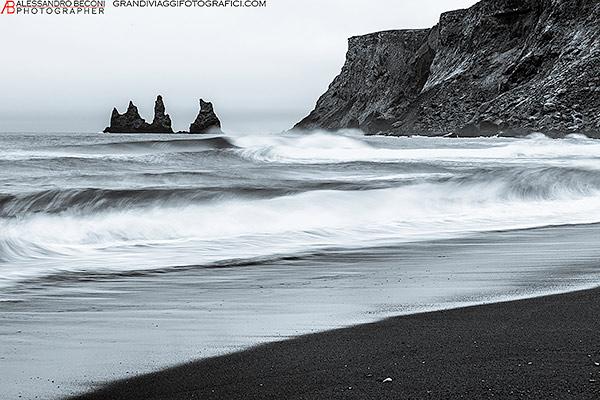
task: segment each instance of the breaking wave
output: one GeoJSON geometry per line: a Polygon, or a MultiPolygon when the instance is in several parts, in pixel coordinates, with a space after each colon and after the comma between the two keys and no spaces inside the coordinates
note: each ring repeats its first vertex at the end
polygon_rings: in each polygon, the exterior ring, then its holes
{"type": "MultiPolygon", "coordinates": [[[[161,268],[167,265],[189,265],[278,254],[340,246],[354,247],[459,236],[470,232],[527,228],[550,225],[600,222],[600,200],[597,177],[590,182],[571,183],[568,176],[585,176],[573,171],[562,176],[563,185],[543,186],[550,176],[534,182],[535,174],[513,175],[511,179],[487,181],[490,172],[482,172],[473,178],[457,178],[435,183],[424,183],[380,190],[354,191],[324,190],[264,199],[234,199],[210,203],[166,205],[143,208],[132,208],[77,214],[67,210],[56,215],[41,213],[14,219],[3,219],[0,223],[0,259],[13,262],[30,261],[55,257],[74,257],[79,261],[70,263],[67,268],[86,269],[86,262],[93,262],[94,268],[141,269],[161,268]],[[122,261],[109,266],[97,262],[103,258],[115,256],[122,261]]],[[[24,267],[20,273],[28,273],[24,267]]]]}
{"type": "Polygon", "coordinates": [[[286,136],[245,137],[236,139],[232,142],[240,147],[239,153],[250,159],[265,162],[317,164],[348,162],[369,162],[392,163],[400,161],[408,162],[441,161],[454,161],[501,160],[507,163],[523,160],[544,160],[561,159],[566,156],[583,157],[594,157],[600,154],[600,142],[583,136],[573,135],[561,140],[550,139],[541,134],[532,135],[526,139],[480,139],[418,138],[422,141],[421,146],[412,148],[408,146],[400,148],[390,148],[372,143],[399,141],[410,143],[411,138],[377,138],[370,141],[348,136],[320,132],[303,136],[286,136]],[[456,146],[456,141],[463,142],[464,146],[456,146]]]}
{"type": "MultiPolygon", "coordinates": [[[[237,154],[247,164],[206,164],[208,157],[201,155],[174,164],[165,170],[155,171],[138,161],[138,172],[130,177],[135,184],[123,183],[124,188],[97,187],[73,188],[65,186],[0,194],[0,284],[58,273],[86,271],[115,273],[190,265],[239,264],[247,260],[269,258],[333,248],[356,248],[455,237],[479,232],[531,228],[551,225],[600,223],[600,144],[580,137],[556,140],[536,136],[524,140],[480,139],[455,141],[448,139],[363,139],[319,133],[305,136],[293,135],[186,140],[168,142],[152,141],[65,146],[55,153],[103,155],[121,152],[126,155],[152,151],[171,153],[224,149],[237,154]],[[209,173],[188,173],[183,184],[172,185],[175,173],[184,175],[189,167],[209,173]],[[158,176],[163,182],[163,187],[144,184],[158,176]]],[[[83,183],[90,180],[85,173],[86,164],[68,166],[67,177],[76,172],[83,183]]],[[[117,162],[107,176],[124,165],[117,162]]]]}
{"type": "Polygon", "coordinates": [[[28,160],[43,159],[66,158],[103,158],[112,157],[119,158],[137,156],[176,153],[184,153],[235,149],[236,147],[231,141],[223,137],[213,137],[215,138],[195,139],[160,140],[147,140],[139,141],[66,145],[59,148],[52,147],[42,148],[35,150],[26,150],[0,154],[0,159],[5,160],[28,160]]]}
{"type": "Polygon", "coordinates": [[[384,178],[383,182],[376,179],[355,178],[347,181],[337,181],[333,180],[300,182],[296,181],[275,181],[271,187],[257,186],[239,186],[188,188],[156,188],[122,189],[85,188],[79,189],[54,189],[31,193],[15,195],[10,194],[0,195],[0,218],[14,218],[36,213],[54,214],[68,212],[72,214],[86,214],[111,210],[121,210],[164,207],[184,207],[209,201],[232,199],[253,199],[270,198],[317,190],[360,191],[411,185],[418,191],[419,184],[427,183],[446,190],[450,194],[459,190],[477,189],[495,193],[498,200],[550,200],[595,195],[600,189],[600,175],[597,171],[571,168],[541,167],[528,169],[512,168],[503,170],[493,169],[477,169],[452,176],[445,174],[400,174],[384,178]]]}

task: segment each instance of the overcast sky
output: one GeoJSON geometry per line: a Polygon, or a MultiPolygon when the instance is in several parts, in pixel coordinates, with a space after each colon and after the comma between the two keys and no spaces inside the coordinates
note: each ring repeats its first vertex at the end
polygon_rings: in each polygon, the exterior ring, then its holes
{"type": "Polygon", "coordinates": [[[278,131],[287,129],[307,114],[343,65],[348,37],[380,30],[429,27],[435,24],[441,12],[471,6],[476,0],[269,0],[266,9],[116,9],[109,5],[104,16],[31,16],[0,15],[0,34],[2,38],[0,105],[0,131],[100,131],[107,125],[113,105],[123,112],[131,98],[144,118],[151,121],[155,96],[162,93],[176,130],[187,129],[198,111],[198,99],[202,97],[213,102],[226,130],[239,132],[278,131]]]}

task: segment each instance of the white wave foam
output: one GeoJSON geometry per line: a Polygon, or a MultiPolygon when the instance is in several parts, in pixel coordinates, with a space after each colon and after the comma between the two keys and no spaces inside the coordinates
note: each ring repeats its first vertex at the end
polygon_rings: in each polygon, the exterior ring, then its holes
{"type": "Polygon", "coordinates": [[[505,139],[482,140],[370,138],[316,132],[306,135],[241,136],[232,139],[243,157],[270,162],[315,164],[362,161],[390,163],[425,162],[440,166],[449,173],[408,171],[405,164],[365,178],[376,180],[403,179],[405,186],[380,190],[334,191],[316,191],[270,199],[228,200],[176,206],[167,202],[162,205],[80,213],[68,211],[57,214],[30,213],[0,220],[0,284],[61,271],[109,271],[140,270],[182,265],[203,264],[310,251],[331,247],[359,247],[452,237],[483,231],[528,228],[550,225],[600,222],[600,182],[596,170],[600,168],[600,143],[579,136],[556,141],[538,135],[522,140],[505,139]],[[573,169],[573,164],[586,167],[573,169]]]}
{"type": "Polygon", "coordinates": [[[387,138],[386,143],[396,148],[372,146],[366,139],[338,134],[318,132],[306,135],[270,136],[257,137],[253,136],[234,138],[234,143],[243,149],[239,151],[242,156],[255,160],[266,162],[315,164],[347,162],[381,162],[463,161],[467,160],[474,161],[489,160],[507,162],[518,162],[543,160],[564,162],[565,158],[574,160],[591,158],[599,162],[595,165],[600,169],[600,141],[574,136],[563,139],[550,139],[543,135],[532,135],[526,139],[462,140],[443,138],[419,138],[420,143],[425,145],[418,148],[409,148],[410,142],[395,138],[387,138]]]}
{"type": "Polygon", "coordinates": [[[587,193],[559,190],[547,199],[524,199],[520,196],[507,194],[506,184],[498,182],[467,184],[449,182],[433,184],[427,183],[390,189],[363,191],[317,191],[279,198],[246,201],[236,200],[177,208],[134,209],[88,215],[59,214],[55,215],[37,214],[18,219],[0,220],[0,251],[6,264],[0,270],[0,280],[5,282],[62,271],[116,271],[162,268],[169,266],[212,263],[222,261],[317,250],[329,247],[359,247],[451,237],[482,231],[517,229],[551,225],[600,222],[600,196],[595,190],[587,193]]]}

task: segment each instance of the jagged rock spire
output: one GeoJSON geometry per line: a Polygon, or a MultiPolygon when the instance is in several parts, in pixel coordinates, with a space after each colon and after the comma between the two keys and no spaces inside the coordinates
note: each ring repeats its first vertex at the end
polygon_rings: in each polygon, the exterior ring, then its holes
{"type": "Polygon", "coordinates": [[[137,107],[130,100],[127,111],[123,114],[120,114],[116,108],[114,108],[111,117],[110,126],[103,131],[106,133],[136,133],[141,132],[149,125],[140,116],[137,107]]]}
{"type": "Polygon", "coordinates": [[[153,123],[148,127],[151,132],[162,133],[173,133],[171,125],[171,120],[169,115],[165,113],[165,107],[162,96],[158,95],[155,102],[153,123]]]}
{"type": "Polygon", "coordinates": [[[132,101],[129,102],[127,110],[124,114],[120,114],[115,107],[112,112],[110,126],[103,131],[106,133],[173,133],[171,126],[171,120],[169,115],[165,113],[165,108],[162,97],[159,95],[156,100],[154,111],[154,118],[152,124],[148,124],[140,115],[138,109],[132,101]]]}
{"type": "Polygon", "coordinates": [[[200,110],[198,115],[196,119],[190,126],[190,133],[201,134],[213,133],[214,134],[222,133],[221,128],[221,123],[219,119],[215,113],[213,106],[211,102],[206,102],[202,99],[200,99],[200,110]]]}

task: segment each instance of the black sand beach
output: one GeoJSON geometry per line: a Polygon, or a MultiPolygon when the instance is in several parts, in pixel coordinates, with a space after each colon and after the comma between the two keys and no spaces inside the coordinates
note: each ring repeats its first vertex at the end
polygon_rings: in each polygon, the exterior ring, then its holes
{"type": "Polygon", "coordinates": [[[518,399],[600,399],[600,289],[539,298],[399,317],[375,323],[310,335],[287,341],[259,346],[243,352],[205,360],[110,384],[100,390],[73,399],[85,400],[108,399],[414,399],[428,398],[445,399],[476,399],[483,398],[518,399]]]}
{"type": "Polygon", "coordinates": [[[572,310],[570,301],[555,301],[562,311],[550,325],[535,326],[527,315],[540,316],[537,323],[551,321],[537,302],[408,317],[373,325],[360,325],[402,315],[595,288],[600,283],[600,215],[599,142],[580,137],[555,140],[539,136],[522,139],[385,138],[317,132],[306,134],[228,136],[229,149],[206,138],[175,139],[128,135],[100,136],[96,134],[0,135],[0,161],[8,171],[0,222],[0,399],[60,399],[98,389],[100,385],[192,363],[197,364],[112,389],[103,398],[192,398],[312,398],[335,397],[385,398],[379,391],[394,397],[446,396],[445,391],[471,397],[500,390],[532,390],[534,398],[550,397],[540,391],[590,390],[595,388],[593,348],[578,343],[579,335],[595,336],[593,314],[578,316],[590,307],[572,310]],[[296,339],[235,355],[256,345],[296,339]],[[304,335],[357,326],[351,329],[310,336],[304,335]],[[575,351],[591,360],[574,358],[575,351]],[[561,326],[562,332],[543,332],[561,326]],[[553,378],[563,372],[573,377],[553,378]]]}

